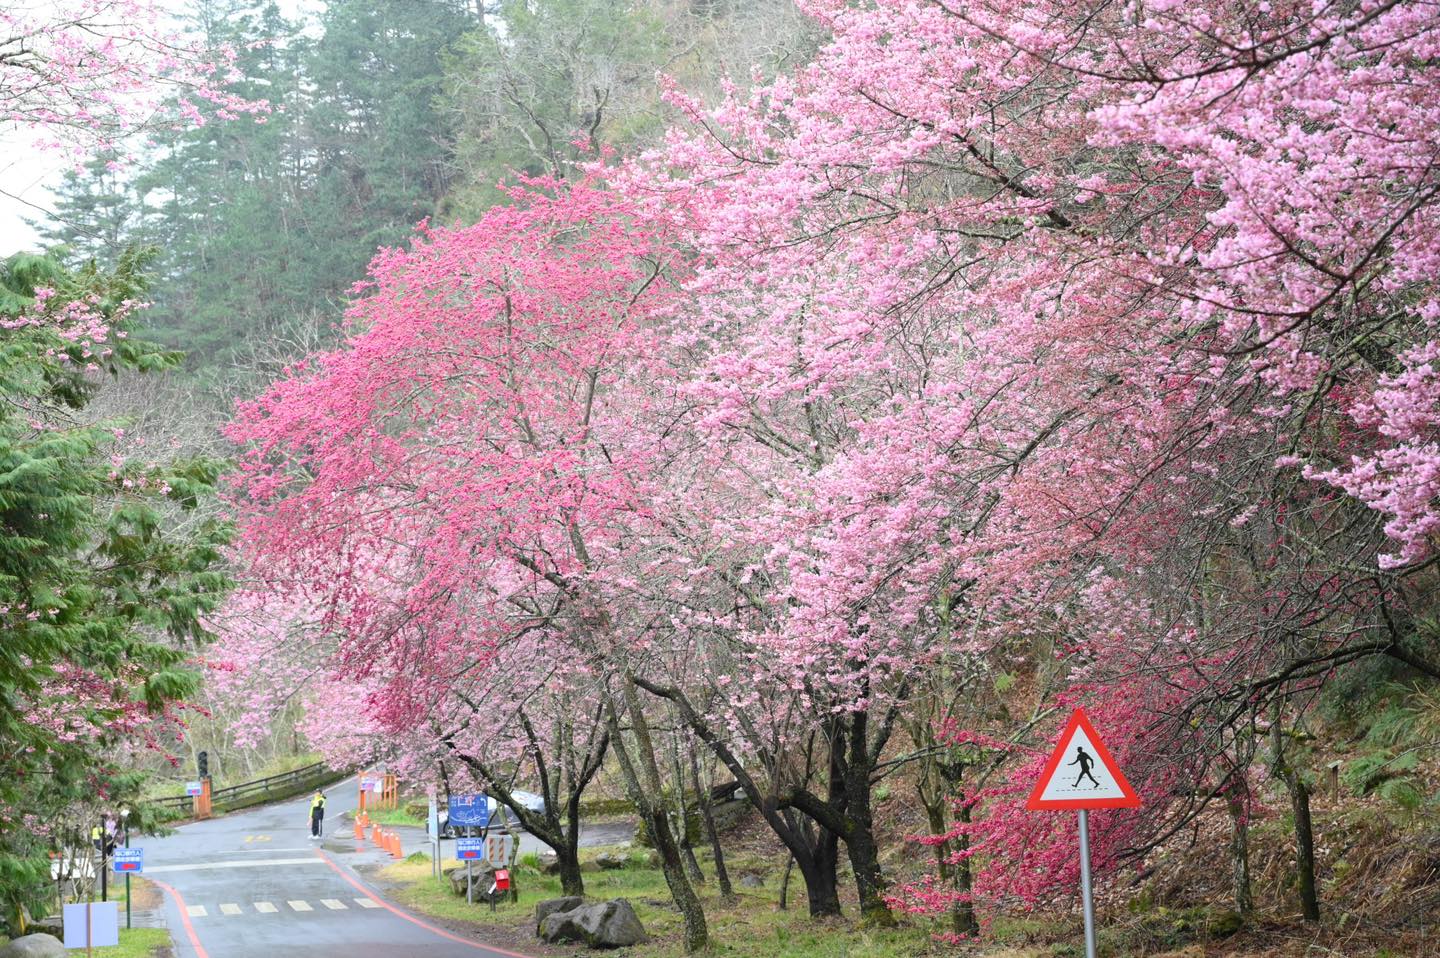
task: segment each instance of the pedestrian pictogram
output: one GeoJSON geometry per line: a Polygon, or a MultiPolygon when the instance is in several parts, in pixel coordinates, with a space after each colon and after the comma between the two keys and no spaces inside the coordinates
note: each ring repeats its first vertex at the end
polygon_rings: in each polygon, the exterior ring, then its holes
{"type": "Polygon", "coordinates": [[[1109,753],[1083,710],[1077,707],[1059,738],[1058,743],[1027,802],[1029,810],[1076,810],[1078,814],[1078,834],[1086,958],[1096,958],[1097,952],[1091,871],[1088,816],[1091,809],[1139,807],[1141,802],[1109,753]]]}
{"type": "Polygon", "coordinates": [[[1139,807],[1140,800],[1099,737],[1083,710],[1077,709],[1072,715],[1060,737],[1059,742],[1029,798],[1027,808],[1031,810],[1058,809],[1091,809],[1139,807]]]}

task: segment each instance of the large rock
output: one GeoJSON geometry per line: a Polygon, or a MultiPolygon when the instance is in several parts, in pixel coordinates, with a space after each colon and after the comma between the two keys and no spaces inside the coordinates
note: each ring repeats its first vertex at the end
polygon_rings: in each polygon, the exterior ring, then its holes
{"type": "Polygon", "coordinates": [[[560,870],[558,854],[551,850],[544,850],[537,854],[539,872],[548,876],[558,874],[560,870]]]}
{"type": "Polygon", "coordinates": [[[48,934],[39,933],[28,935],[15,939],[0,947],[0,958],[65,958],[67,953],[60,939],[48,934]]]}
{"type": "Polygon", "coordinates": [[[617,870],[625,868],[628,862],[628,856],[619,853],[606,851],[596,856],[595,861],[598,866],[602,869],[609,870],[617,870]]]}
{"type": "Polygon", "coordinates": [[[629,902],[624,898],[577,907],[571,910],[549,914],[540,925],[539,937],[549,943],[581,943],[590,948],[625,947],[648,941],[648,936],[629,902]]]}
{"type": "Polygon", "coordinates": [[[540,929],[546,918],[555,913],[571,911],[584,905],[584,897],[574,896],[568,896],[559,898],[541,901],[536,904],[536,935],[540,935],[540,929]]]}
{"type": "MultiPolygon", "coordinates": [[[[473,887],[472,900],[477,903],[489,903],[492,897],[499,902],[508,892],[497,891],[491,896],[490,890],[495,882],[495,867],[488,863],[477,862],[471,868],[473,887]]],[[[450,882],[453,894],[459,897],[465,897],[467,893],[466,884],[467,875],[465,866],[458,866],[444,872],[450,882]]]]}

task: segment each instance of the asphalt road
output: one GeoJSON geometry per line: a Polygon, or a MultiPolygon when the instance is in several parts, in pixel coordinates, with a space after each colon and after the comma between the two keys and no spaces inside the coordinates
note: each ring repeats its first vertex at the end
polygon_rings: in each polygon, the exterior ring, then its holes
{"type": "Polygon", "coordinates": [[[388,858],[368,843],[355,843],[352,830],[339,816],[356,805],[354,780],[327,789],[327,835],[321,842],[310,839],[308,829],[308,797],[183,826],[173,836],[131,842],[144,847],[144,876],[166,892],[166,915],[179,958],[479,958],[515,958],[515,953],[471,942],[382,899],[353,869],[354,863],[388,858]]]}

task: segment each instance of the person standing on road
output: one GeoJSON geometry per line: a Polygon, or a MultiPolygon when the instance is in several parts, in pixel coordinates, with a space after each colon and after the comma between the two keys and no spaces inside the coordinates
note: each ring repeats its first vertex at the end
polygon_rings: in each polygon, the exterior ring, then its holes
{"type": "Polygon", "coordinates": [[[323,821],[326,798],[322,790],[317,788],[310,804],[310,826],[312,838],[323,838],[323,821]]]}

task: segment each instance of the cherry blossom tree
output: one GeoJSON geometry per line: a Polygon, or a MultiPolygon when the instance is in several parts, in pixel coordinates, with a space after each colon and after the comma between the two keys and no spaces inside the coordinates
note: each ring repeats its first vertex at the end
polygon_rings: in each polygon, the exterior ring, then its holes
{"type": "Polygon", "coordinates": [[[205,123],[199,103],[211,104],[221,120],[269,111],[266,102],[248,100],[225,90],[237,78],[235,49],[208,49],[177,31],[163,5],[150,0],[21,0],[0,11],[0,122],[34,134],[40,146],[70,152],[77,160],[96,152],[113,152],[117,166],[123,161],[122,143],[129,137],[162,123],[205,123]]]}

